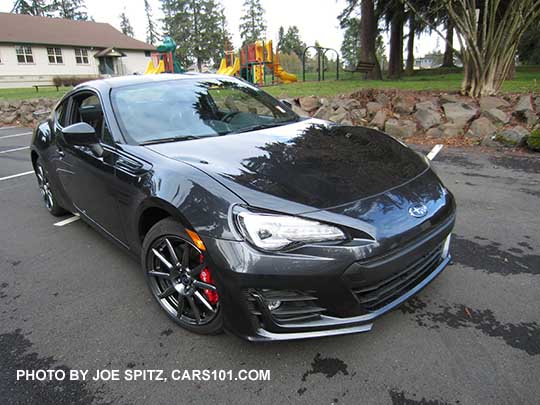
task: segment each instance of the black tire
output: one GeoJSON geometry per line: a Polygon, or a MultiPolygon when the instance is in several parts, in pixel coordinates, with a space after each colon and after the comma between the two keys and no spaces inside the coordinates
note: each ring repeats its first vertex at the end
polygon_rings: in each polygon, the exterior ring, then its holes
{"type": "Polygon", "coordinates": [[[205,264],[204,253],[197,249],[181,223],[171,218],[165,218],[154,225],[148,232],[144,238],[141,255],[142,268],[150,291],[160,306],[171,319],[185,329],[195,333],[207,335],[220,333],[223,329],[223,313],[219,299],[214,303],[208,298],[208,291],[214,291],[219,298],[218,288],[212,284],[212,290],[202,287],[200,283],[210,286],[201,280],[202,272],[210,272],[205,264]]]}
{"type": "Polygon", "coordinates": [[[53,188],[52,188],[48,179],[48,174],[41,162],[41,158],[37,158],[34,169],[38,183],[39,188],[46,208],[50,214],[56,217],[65,215],[69,212],[58,204],[53,188]]]}

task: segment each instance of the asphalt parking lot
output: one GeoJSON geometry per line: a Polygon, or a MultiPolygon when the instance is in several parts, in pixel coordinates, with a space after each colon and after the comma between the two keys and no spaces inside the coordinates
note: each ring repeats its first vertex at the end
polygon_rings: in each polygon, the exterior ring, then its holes
{"type": "Polygon", "coordinates": [[[458,200],[458,217],[452,247],[455,263],[414,299],[376,322],[371,333],[303,341],[252,344],[226,334],[209,337],[197,336],[176,327],[154,303],[137,262],[79,220],[62,226],[53,225],[63,220],[50,216],[42,205],[29,157],[30,129],[0,129],[0,398],[2,403],[281,403],[285,402],[429,404],[538,403],[540,384],[540,157],[515,157],[443,149],[433,165],[458,200]],[[66,370],[121,370],[163,370],[166,377],[174,370],[270,370],[271,381],[125,381],[16,381],[17,370],[57,369],[66,370]]]}

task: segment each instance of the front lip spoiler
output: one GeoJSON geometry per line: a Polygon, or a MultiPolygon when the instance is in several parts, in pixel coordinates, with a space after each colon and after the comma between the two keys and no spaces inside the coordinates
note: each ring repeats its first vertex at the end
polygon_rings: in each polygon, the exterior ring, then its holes
{"type": "Polygon", "coordinates": [[[243,336],[250,341],[292,340],[332,336],[371,331],[375,319],[383,315],[401,304],[419,292],[444,270],[451,261],[451,255],[447,255],[437,267],[423,281],[407,292],[385,306],[371,313],[355,317],[345,318],[337,318],[328,316],[324,316],[324,324],[320,326],[325,329],[301,332],[281,333],[273,333],[261,328],[257,330],[254,336],[243,336]]]}

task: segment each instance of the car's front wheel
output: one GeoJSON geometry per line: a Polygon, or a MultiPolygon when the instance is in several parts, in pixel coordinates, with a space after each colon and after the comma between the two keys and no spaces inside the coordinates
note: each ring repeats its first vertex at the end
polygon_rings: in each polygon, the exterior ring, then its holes
{"type": "Polygon", "coordinates": [[[150,290],[161,307],[171,319],[187,330],[201,334],[215,334],[221,332],[223,323],[221,307],[218,293],[205,259],[205,252],[198,249],[184,229],[181,223],[171,218],[166,218],[155,224],[146,235],[143,243],[142,256],[142,264],[150,290]]]}
{"type": "Polygon", "coordinates": [[[43,166],[40,158],[38,158],[35,164],[34,168],[40,192],[46,208],[54,216],[60,216],[64,215],[68,212],[59,205],[55,197],[54,192],[49,181],[47,174],[43,166]]]}

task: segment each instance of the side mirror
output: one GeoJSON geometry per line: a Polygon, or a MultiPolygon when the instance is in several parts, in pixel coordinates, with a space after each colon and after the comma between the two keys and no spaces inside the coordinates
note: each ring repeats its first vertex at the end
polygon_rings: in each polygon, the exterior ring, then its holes
{"type": "Polygon", "coordinates": [[[279,101],[283,104],[287,106],[290,109],[294,108],[293,107],[292,103],[285,99],[280,99],[279,101]]]}
{"type": "Polygon", "coordinates": [[[99,138],[92,126],[85,122],[80,122],[63,128],[62,133],[64,139],[67,144],[71,145],[82,146],[86,146],[90,148],[95,155],[100,156],[104,153],[99,143],[99,138]]]}
{"type": "Polygon", "coordinates": [[[65,127],[62,131],[65,142],[71,145],[84,146],[90,146],[94,144],[99,143],[99,139],[93,127],[87,123],[81,122],[65,127]]]}

